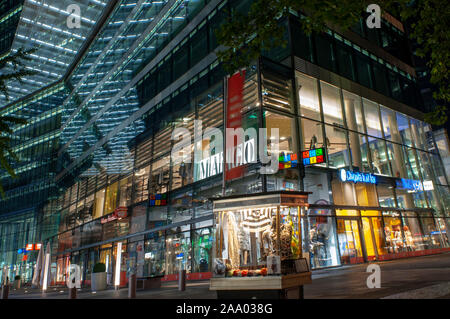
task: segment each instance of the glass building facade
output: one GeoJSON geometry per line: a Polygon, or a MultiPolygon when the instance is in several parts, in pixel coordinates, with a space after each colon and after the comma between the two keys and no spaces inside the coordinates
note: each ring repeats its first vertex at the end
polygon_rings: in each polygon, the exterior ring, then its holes
{"type": "MultiPolygon", "coordinates": [[[[211,199],[227,195],[289,190],[309,191],[309,209],[303,210],[302,221],[303,253],[308,254],[313,269],[442,252],[450,248],[448,235],[450,200],[447,176],[430,126],[422,121],[421,102],[416,88],[414,71],[403,51],[404,33],[385,21],[380,32],[358,29],[341,34],[332,30],[307,36],[299,28],[300,12],[283,21],[289,46],[272,50],[246,69],[242,89],[243,102],[239,110],[242,128],[266,128],[268,135],[279,129],[279,148],[270,143],[262,147],[281,158],[319,148],[324,148],[324,163],[298,168],[283,168],[272,174],[259,174],[261,160],[243,166],[238,178],[225,178],[221,170],[205,170],[203,165],[222,152],[217,145],[220,133],[205,134],[206,128],[213,127],[224,133],[228,83],[224,72],[214,53],[218,46],[214,31],[226,17],[230,7],[245,13],[252,1],[123,1],[116,3],[84,54],[62,84],[56,86],[45,98],[55,102],[53,119],[58,137],[53,153],[55,162],[47,170],[53,173],[48,180],[55,184],[55,190],[34,213],[35,241],[52,242],[52,282],[64,284],[68,264],[75,263],[81,267],[83,283],[88,285],[93,265],[98,262],[106,263],[109,284],[114,286],[120,268],[120,285],[124,285],[130,262],[137,263],[137,277],[164,276],[165,281],[173,279],[180,269],[186,269],[191,279],[209,278],[212,264],[213,219],[211,199]],[[191,148],[191,143],[182,144],[173,131],[180,128],[194,136],[199,133],[194,121],[200,121],[203,129],[195,152],[183,153],[184,162],[175,161],[172,153],[175,145],[191,148]],[[341,173],[374,177],[377,183],[349,182],[341,173]]],[[[21,261],[2,256],[5,264],[21,267],[21,261]]],[[[52,132],[50,128],[38,132],[39,137],[52,132]]]]}

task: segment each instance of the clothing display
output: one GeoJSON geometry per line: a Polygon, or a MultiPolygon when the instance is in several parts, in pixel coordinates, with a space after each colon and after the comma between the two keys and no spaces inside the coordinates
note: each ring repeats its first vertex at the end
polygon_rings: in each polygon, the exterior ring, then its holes
{"type": "Polygon", "coordinates": [[[238,229],[235,216],[232,212],[228,212],[226,216],[227,220],[228,242],[227,248],[228,252],[228,259],[230,260],[232,267],[239,267],[240,263],[240,249],[238,237],[238,229]]]}

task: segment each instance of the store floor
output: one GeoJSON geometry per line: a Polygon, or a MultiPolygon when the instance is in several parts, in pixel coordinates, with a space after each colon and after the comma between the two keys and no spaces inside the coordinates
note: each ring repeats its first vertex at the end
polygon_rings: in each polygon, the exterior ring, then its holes
{"type": "MultiPolygon", "coordinates": [[[[366,272],[368,264],[364,264],[313,271],[313,284],[305,286],[305,299],[320,299],[324,298],[341,299],[357,298],[370,299],[386,298],[391,299],[412,299],[416,298],[445,299],[450,299],[450,253],[418,257],[382,262],[377,262],[381,271],[381,287],[369,289],[366,283],[368,276],[372,274],[366,272]]],[[[161,288],[145,291],[137,291],[137,299],[216,299],[215,293],[209,290],[209,280],[202,281],[188,282],[185,292],[178,291],[177,282],[169,282],[163,283],[161,288]]],[[[43,298],[56,299],[68,299],[68,289],[52,288],[44,295],[31,289],[10,292],[10,299],[21,298],[39,299],[43,298]]],[[[127,298],[128,292],[126,288],[118,291],[108,290],[95,293],[85,290],[78,292],[78,299],[118,299],[127,298]]]]}

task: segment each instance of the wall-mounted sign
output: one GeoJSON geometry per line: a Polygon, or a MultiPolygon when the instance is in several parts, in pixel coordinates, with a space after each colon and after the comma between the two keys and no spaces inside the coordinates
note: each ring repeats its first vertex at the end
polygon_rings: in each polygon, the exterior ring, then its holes
{"type": "Polygon", "coordinates": [[[340,169],[338,174],[341,181],[344,182],[365,183],[375,184],[377,183],[377,179],[375,175],[368,173],[354,172],[343,169],[340,169]]]}
{"type": "Polygon", "coordinates": [[[123,206],[120,206],[115,209],[114,214],[118,219],[127,217],[127,214],[128,208],[123,206]]]}
{"type": "MultiPolygon", "coordinates": [[[[227,170],[228,178],[234,178],[240,174],[240,170],[235,170],[233,169],[256,161],[256,151],[257,151],[254,138],[239,144],[231,149],[227,150],[228,154],[233,157],[226,159],[233,162],[229,166],[233,168],[227,170]]],[[[196,181],[204,179],[222,173],[223,169],[223,164],[224,158],[223,152],[219,153],[203,159],[198,163],[198,171],[196,181]]]]}
{"type": "Polygon", "coordinates": [[[423,187],[425,191],[427,191],[434,190],[433,182],[430,180],[424,180],[423,183],[423,187]]]}
{"type": "Polygon", "coordinates": [[[325,157],[325,152],[324,148],[316,148],[318,149],[314,149],[302,152],[302,159],[303,163],[305,166],[309,165],[325,163],[326,162],[325,157]]]}
{"type": "Polygon", "coordinates": [[[417,180],[405,179],[403,178],[396,181],[396,183],[398,188],[403,189],[414,191],[423,191],[423,187],[421,181],[417,180]]]}
{"type": "Polygon", "coordinates": [[[29,251],[33,251],[40,250],[41,248],[41,244],[27,244],[25,249],[23,250],[29,251]]]}
{"type": "Polygon", "coordinates": [[[149,196],[149,206],[166,206],[167,204],[167,194],[153,194],[149,196]]]}

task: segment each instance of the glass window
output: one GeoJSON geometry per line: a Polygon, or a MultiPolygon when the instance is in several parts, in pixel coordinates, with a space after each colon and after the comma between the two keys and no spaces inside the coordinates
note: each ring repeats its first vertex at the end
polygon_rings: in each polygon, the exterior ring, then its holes
{"type": "Polygon", "coordinates": [[[356,64],[358,76],[358,82],[365,86],[369,88],[373,87],[372,79],[372,75],[371,62],[368,57],[364,56],[360,53],[356,53],[355,55],[356,59],[356,64]]]}
{"type": "Polygon", "coordinates": [[[301,147],[303,151],[304,150],[319,148],[324,146],[323,140],[323,136],[322,123],[302,118],[301,121],[301,126],[303,139],[301,147]]]}
{"type": "Polygon", "coordinates": [[[308,215],[308,222],[309,230],[307,233],[309,236],[309,247],[310,259],[312,268],[316,268],[335,266],[339,265],[340,261],[338,260],[336,236],[335,218],[322,215],[327,213],[327,210],[309,210],[308,215]]]}
{"type": "Polygon", "coordinates": [[[164,275],[165,273],[165,237],[161,234],[164,232],[154,232],[147,235],[148,240],[145,241],[144,268],[144,276],[151,276],[149,277],[164,275]]]}
{"type": "Polygon", "coordinates": [[[114,211],[117,205],[118,182],[115,183],[107,187],[106,194],[104,215],[111,213],[114,211]]]}
{"type": "Polygon", "coordinates": [[[213,236],[213,232],[211,226],[206,228],[198,229],[194,231],[193,244],[192,242],[193,252],[193,261],[192,272],[207,272],[211,270],[212,258],[212,250],[213,236]]]}
{"type": "Polygon", "coordinates": [[[333,50],[333,43],[329,36],[316,34],[315,36],[316,48],[317,63],[321,66],[327,69],[332,71],[336,71],[336,63],[333,50]]]}
{"type": "Polygon", "coordinates": [[[308,203],[313,204],[329,204],[333,201],[330,199],[331,195],[331,190],[328,184],[328,173],[317,172],[317,170],[310,168],[306,168],[306,172],[305,177],[303,181],[305,190],[313,193],[308,195],[308,203]]]}
{"type": "Polygon", "coordinates": [[[94,203],[94,212],[93,219],[103,216],[103,212],[105,196],[105,189],[102,189],[96,193],[94,203]]]}
{"type": "Polygon", "coordinates": [[[382,106],[381,107],[381,114],[384,133],[385,138],[392,141],[400,142],[398,138],[397,140],[396,134],[398,133],[397,122],[395,116],[395,112],[389,109],[382,106]]]}
{"type": "Polygon", "coordinates": [[[363,99],[364,111],[366,123],[367,130],[367,134],[380,138],[382,138],[382,134],[381,129],[378,109],[378,105],[376,103],[366,99],[363,99]]]}
{"type": "Polygon", "coordinates": [[[368,149],[367,136],[349,131],[349,141],[352,158],[353,166],[357,167],[363,172],[371,172],[371,168],[370,163],[368,156],[368,149]]]}
{"type": "Polygon", "coordinates": [[[352,54],[352,48],[339,42],[336,42],[336,49],[339,72],[342,76],[346,77],[354,81],[356,81],[354,61],[352,54]]]}
{"type": "Polygon", "coordinates": [[[403,247],[404,243],[402,232],[400,214],[396,212],[383,212],[383,219],[385,227],[384,228],[384,232],[386,244],[385,250],[389,253],[397,253],[401,251],[403,247]]]}
{"type": "Polygon", "coordinates": [[[406,212],[402,214],[403,224],[403,229],[405,236],[405,243],[407,250],[411,251],[422,250],[426,249],[423,239],[423,235],[421,227],[419,221],[415,212],[406,212]]]}
{"type": "Polygon", "coordinates": [[[331,124],[339,126],[344,126],[342,109],[341,105],[339,89],[336,87],[321,81],[322,104],[323,108],[325,122],[331,124]]]}
{"type": "Polygon", "coordinates": [[[344,104],[346,118],[347,124],[348,129],[362,133],[365,133],[362,110],[361,107],[361,98],[356,95],[343,90],[344,104]]]}
{"type": "Polygon", "coordinates": [[[328,125],[325,125],[326,137],[326,142],[328,158],[328,163],[329,167],[338,168],[345,167],[350,165],[350,161],[349,152],[347,148],[346,138],[346,134],[344,129],[343,129],[328,125]]]}
{"type": "Polygon", "coordinates": [[[399,178],[407,178],[407,173],[405,165],[404,152],[403,154],[402,146],[398,144],[389,142],[385,142],[388,150],[389,159],[391,163],[392,167],[392,176],[399,178]]]}
{"type": "Polygon", "coordinates": [[[132,177],[128,177],[121,180],[120,179],[119,186],[119,206],[126,207],[130,205],[131,203],[131,191],[132,191],[131,187],[132,177]]]}
{"type": "Polygon", "coordinates": [[[412,146],[411,139],[411,133],[409,125],[408,117],[402,114],[397,112],[396,114],[397,116],[397,122],[398,128],[401,138],[402,145],[403,144],[408,146],[412,146]]]}
{"type": "Polygon", "coordinates": [[[208,36],[206,27],[205,26],[196,32],[194,36],[193,36],[190,41],[191,51],[190,59],[191,57],[191,64],[189,65],[193,66],[196,64],[203,58],[207,55],[208,51],[208,36]]]}
{"type": "Polygon", "coordinates": [[[311,77],[302,74],[297,71],[296,77],[298,84],[298,88],[300,111],[301,116],[305,117],[319,121],[321,120],[320,112],[319,97],[318,93],[317,80],[311,77]]]}
{"type": "Polygon", "coordinates": [[[393,186],[384,184],[379,184],[376,186],[377,190],[379,206],[384,207],[396,207],[395,199],[393,190],[393,186]]]}
{"type": "Polygon", "coordinates": [[[267,135],[272,134],[274,128],[279,130],[279,154],[282,155],[287,154],[298,153],[297,146],[296,131],[295,124],[295,120],[292,118],[272,112],[265,110],[264,115],[265,126],[267,129],[267,135]]]}

